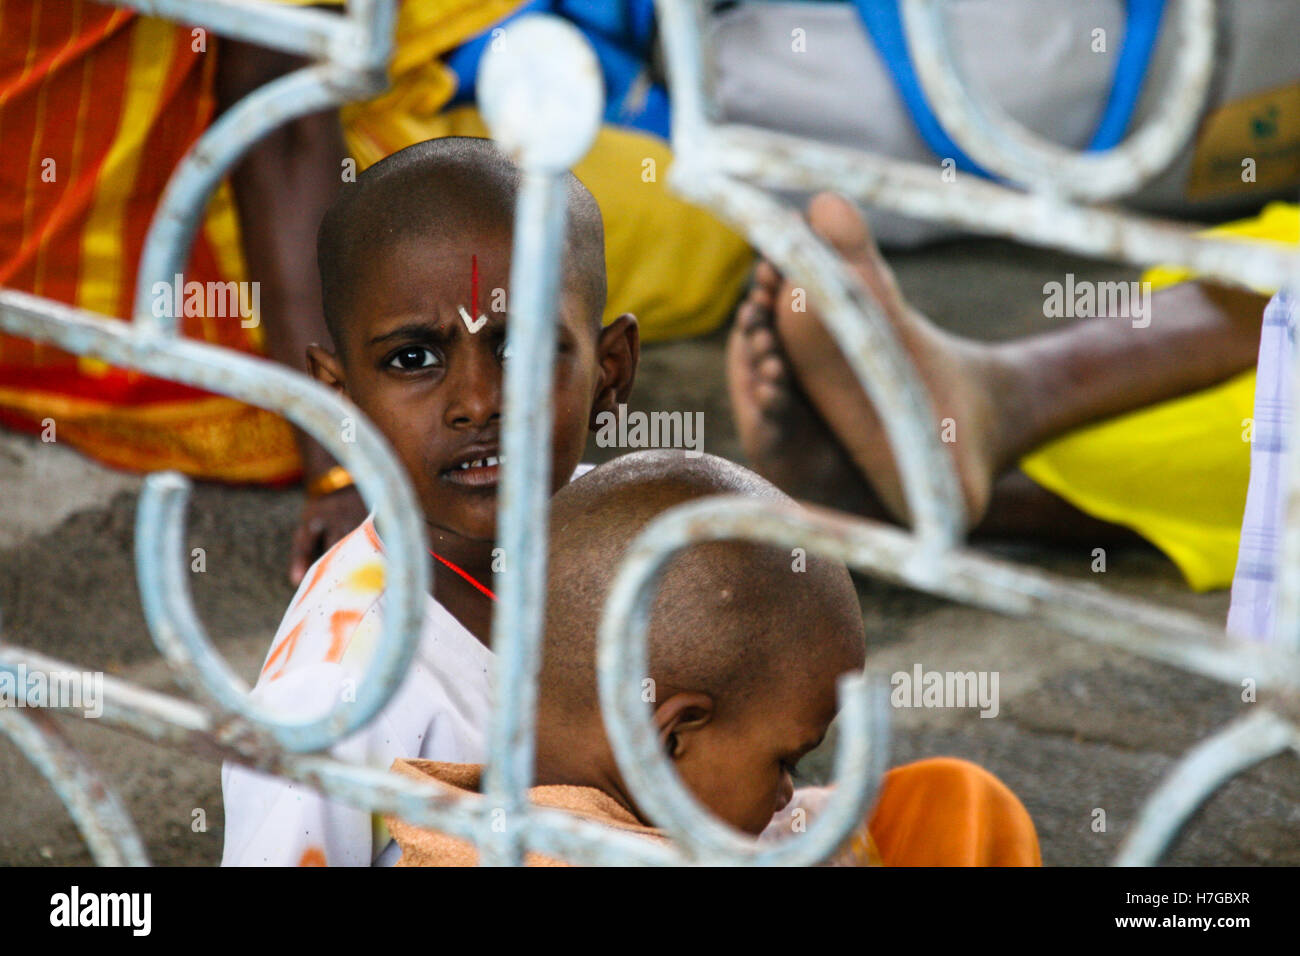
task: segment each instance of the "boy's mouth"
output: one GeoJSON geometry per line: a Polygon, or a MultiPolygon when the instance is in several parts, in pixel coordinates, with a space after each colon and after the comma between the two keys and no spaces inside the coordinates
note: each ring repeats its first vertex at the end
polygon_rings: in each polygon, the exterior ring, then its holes
{"type": "Polygon", "coordinates": [[[441,472],[440,476],[443,480],[468,488],[495,488],[499,479],[499,468],[504,458],[494,449],[479,449],[469,451],[457,461],[441,472]]]}

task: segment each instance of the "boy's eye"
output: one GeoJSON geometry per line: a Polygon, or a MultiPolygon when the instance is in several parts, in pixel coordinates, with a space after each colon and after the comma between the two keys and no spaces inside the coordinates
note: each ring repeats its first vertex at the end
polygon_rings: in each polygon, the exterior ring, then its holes
{"type": "Polygon", "coordinates": [[[507,345],[506,339],[503,338],[498,346],[497,354],[500,361],[505,362],[511,358],[511,352],[507,345]]]}
{"type": "Polygon", "coordinates": [[[438,358],[432,350],[424,347],[412,346],[401,349],[392,355],[388,366],[406,370],[414,370],[431,367],[437,364],[438,358]]]}
{"type": "Polygon", "coordinates": [[[790,776],[794,780],[801,779],[798,770],[798,761],[781,760],[780,762],[782,771],[790,776]]]}

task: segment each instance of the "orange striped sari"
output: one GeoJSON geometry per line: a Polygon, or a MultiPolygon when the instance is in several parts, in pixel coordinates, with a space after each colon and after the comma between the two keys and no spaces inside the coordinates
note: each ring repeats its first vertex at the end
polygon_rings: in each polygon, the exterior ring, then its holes
{"type": "MultiPolygon", "coordinates": [[[[6,159],[0,166],[0,286],[26,291],[120,319],[130,315],[145,235],[166,183],[182,156],[213,118],[216,37],[209,35],[201,45],[189,28],[89,0],[0,0],[0,140],[6,159]]],[[[300,479],[301,465],[291,427],[278,416],[227,398],[0,333],[0,424],[38,434],[52,418],[56,437],[111,466],[140,471],[168,468],[206,479],[280,484],[300,479]]],[[[185,281],[238,281],[244,278],[230,193],[224,185],[212,202],[185,270],[185,281]]],[[[180,319],[185,336],[253,354],[263,353],[260,325],[245,330],[239,318],[199,315],[180,319]]]]}

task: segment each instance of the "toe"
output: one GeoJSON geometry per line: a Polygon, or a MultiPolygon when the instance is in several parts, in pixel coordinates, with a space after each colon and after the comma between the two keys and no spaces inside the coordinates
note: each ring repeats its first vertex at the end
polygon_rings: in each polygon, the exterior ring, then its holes
{"type": "Polygon", "coordinates": [[[888,310],[901,308],[903,304],[897,281],[875,242],[864,216],[853,202],[838,194],[823,192],[813,197],[808,206],[808,221],[814,232],[829,243],[860,275],[871,292],[888,310]]]}
{"type": "Polygon", "coordinates": [[[745,299],[738,308],[736,315],[736,329],[745,336],[751,335],[762,323],[762,310],[750,299],[745,299]]]}
{"type": "Polygon", "coordinates": [[[760,383],[778,386],[784,386],[788,379],[788,368],[782,357],[777,354],[768,354],[761,358],[755,366],[756,376],[760,383]]]}
{"type": "Polygon", "coordinates": [[[768,327],[762,327],[755,330],[750,338],[749,345],[750,352],[756,362],[770,355],[777,355],[784,363],[784,357],[781,352],[780,342],[773,330],[768,327]]]}
{"type": "Polygon", "coordinates": [[[753,392],[754,403],[756,410],[769,419],[780,416],[788,410],[791,404],[790,393],[786,386],[759,379],[754,383],[753,392]]]}
{"type": "Polygon", "coordinates": [[[751,290],[749,298],[761,311],[770,312],[773,308],[776,296],[775,291],[761,286],[755,285],[751,290]]]}
{"type": "Polygon", "coordinates": [[[861,258],[874,252],[875,246],[865,219],[854,203],[839,194],[828,192],[816,194],[810,201],[808,208],[808,220],[814,231],[833,245],[841,254],[851,258],[861,258]]]}
{"type": "Polygon", "coordinates": [[[771,294],[775,294],[782,282],[782,277],[779,271],[771,262],[765,259],[761,259],[755,268],[754,277],[755,285],[771,294]]]}

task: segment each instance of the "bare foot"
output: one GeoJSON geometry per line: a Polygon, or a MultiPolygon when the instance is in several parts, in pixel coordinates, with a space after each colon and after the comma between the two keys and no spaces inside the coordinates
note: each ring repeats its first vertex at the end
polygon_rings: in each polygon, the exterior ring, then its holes
{"type": "MultiPolygon", "coordinates": [[[[844,198],[824,192],[810,201],[808,216],[811,227],[843,257],[876,299],[913,362],[930,397],[936,420],[933,426],[954,456],[967,513],[967,527],[977,524],[987,508],[993,480],[1006,463],[998,446],[998,375],[985,347],[955,338],[939,330],[906,303],[856,207],[844,198]]],[[[794,310],[805,298],[768,263],[760,263],[750,302],[768,302],[774,313],[778,341],[773,347],[787,371],[762,377],[765,384],[748,390],[751,396],[761,395],[760,388],[793,396],[796,389],[806,396],[816,419],[895,519],[906,522],[909,515],[897,467],[881,422],[835,342],[814,312],[794,310]]],[[[732,391],[742,442],[758,469],[784,488],[781,479],[801,470],[797,442],[786,450],[763,434],[760,426],[771,423],[774,415],[740,407],[746,391],[733,382],[732,391]]],[[[789,399],[769,393],[765,405],[779,409],[789,399]]],[[[735,335],[744,334],[739,321],[735,335]]]]}
{"type": "Polygon", "coordinates": [[[726,366],[733,414],[748,461],[760,473],[791,495],[806,501],[874,517],[887,515],[856,465],[817,414],[798,385],[777,337],[771,306],[778,276],[765,261],[759,265],[768,281],[756,281],[739,308],[728,340],[726,366]]]}

